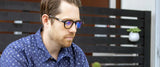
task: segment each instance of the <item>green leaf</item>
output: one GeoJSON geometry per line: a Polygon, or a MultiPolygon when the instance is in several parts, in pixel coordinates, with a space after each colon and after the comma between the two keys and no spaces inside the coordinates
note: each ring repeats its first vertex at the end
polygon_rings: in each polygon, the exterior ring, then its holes
{"type": "Polygon", "coordinates": [[[141,31],[140,29],[136,27],[137,28],[133,28],[127,29],[127,32],[130,32],[137,33],[141,31]]]}
{"type": "Polygon", "coordinates": [[[101,64],[98,62],[94,62],[92,65],[92,67],[101,67],[101,64]]]}

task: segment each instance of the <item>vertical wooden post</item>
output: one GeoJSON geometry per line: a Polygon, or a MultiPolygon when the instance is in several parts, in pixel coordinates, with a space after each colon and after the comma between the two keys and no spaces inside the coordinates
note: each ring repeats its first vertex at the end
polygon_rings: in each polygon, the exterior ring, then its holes
{"type": "Polygon", "coordinates": [[[150,67],[150,52],[151,54],[150,49],[151,49],[150,44],[150,40],[151,36],[150,38],[151,34],[151,12],[147,11],[144,13],[145,18],[144,19],[145,21],[144,26],[145,24],[144,29],[145,29],[144,36],[144,67],[150,67]]]}

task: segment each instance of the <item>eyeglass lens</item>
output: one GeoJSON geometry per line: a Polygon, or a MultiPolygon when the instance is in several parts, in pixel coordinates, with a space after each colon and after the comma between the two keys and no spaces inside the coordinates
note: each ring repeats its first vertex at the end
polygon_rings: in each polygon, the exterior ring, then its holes
{"type": "MultiPolygon", "coordinates": [[[[70,28],[73,24],[75,22],[71,21],[65,21],[65,26],[66,28],[70,28]]],[[[77,21],[76,24],[76,26],[78,29],[81,28],[82,22],[81,21],[77,21]]]]}

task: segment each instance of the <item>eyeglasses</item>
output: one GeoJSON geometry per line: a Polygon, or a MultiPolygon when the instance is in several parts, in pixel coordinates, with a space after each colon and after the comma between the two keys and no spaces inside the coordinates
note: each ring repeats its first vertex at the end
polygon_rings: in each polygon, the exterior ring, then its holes
{"type": "Polygon", "coordinates": [[[82,25],[83,24],[84,24],[82,21],[78,20],[79,21],[67,20],[62,20],[53,16],[49,15],[51,16],[48,17],[53,18],[59,21],[64,23],[64,27],[67,29],[70,29],[75,22],[75,24],[77,29],[80,29],[82,25]]]}

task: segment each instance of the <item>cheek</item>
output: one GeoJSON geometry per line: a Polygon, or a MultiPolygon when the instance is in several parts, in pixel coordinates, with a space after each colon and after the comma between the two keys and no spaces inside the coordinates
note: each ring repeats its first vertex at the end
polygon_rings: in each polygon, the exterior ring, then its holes
{"type": "Polygon", "coordinates": [[[58,24],[56,25],[52,25],[51,33],[52,37],[55,37],[57,39],[63,39],[65,35],[65,32],[67,31],[65,31],[63,26],[58,24]]]}

